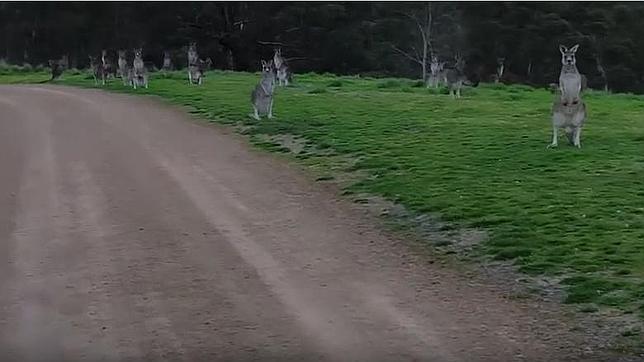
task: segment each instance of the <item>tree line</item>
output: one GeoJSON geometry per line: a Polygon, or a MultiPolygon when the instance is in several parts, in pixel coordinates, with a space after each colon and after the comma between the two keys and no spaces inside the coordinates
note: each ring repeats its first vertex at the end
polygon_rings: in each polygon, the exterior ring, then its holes
{"type": "Polygon", "coordinates": [[[365,3],[243,2],[127,2],[50,2],[12,3],[2,2],[0,6],[0,57],[9,63],[38,65],[67,54],[72,67],[83,68],[88,66],[88,54],[97,55],[105,48],[115,57],[118,49],[144,48],[145,60],[160,67],[165,49],[171,51],[177,65],[186,64],[185,46],[192,41],[197,42],[200,56],[212,58],[214,68],[247,71],[259,70],[260,59],[270,59],[275,48],[280,47],[291,68],[298,72],[325,72],[371,76],[399,76],[419,78],[427,71],[432,55],[451,65],[456,54],[464,56],[470,73],[488,81],[494,73],[499,59],[504,59],[504,81],[543,86],[557,81],[560,65],[559,45],[580,44],[577,60],[580,71],[586,75],[591,88],[644,93],[644,27],[641,23],[644,13],[644,3],[521,2],[474,3],[464,2],[365,3]]]}

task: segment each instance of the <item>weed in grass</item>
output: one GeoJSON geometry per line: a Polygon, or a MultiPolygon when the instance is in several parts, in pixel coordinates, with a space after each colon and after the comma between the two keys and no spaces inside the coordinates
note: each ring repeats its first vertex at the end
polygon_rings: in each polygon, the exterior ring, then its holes
{"type": "Polygon", "coordinates": [[[307,93],[312,94],[321,94],[329,92],[324,88],[314,88],[307,93]]]}
{"type": "Polygon", "coordinates": [[[600,309],[594,304],[583,304],[578,310],[583,313],[594,313],[598,311],[600,309]]]}
{"type": "Polygon", "coordinates": [[[399,80],[387,80],[379,83],[377,85],[378,88],[399,88],[401,87],[403,83],[399,80]]]}
{"type": "Polygon", "coordinates": [[[324,175],[316,178],[316,181],[327,181],[334,180],[335,178],[334,176],[330,175],[324,175]]]}

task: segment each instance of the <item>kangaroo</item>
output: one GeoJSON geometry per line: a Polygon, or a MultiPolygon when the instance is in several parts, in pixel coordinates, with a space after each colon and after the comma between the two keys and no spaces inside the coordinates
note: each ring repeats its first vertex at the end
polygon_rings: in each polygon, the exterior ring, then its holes
{"type": "Polygon", "coordinates": [[[124,50],[119,50],[118,53],[118,72],[123,82],[123,86],[129,84],[128,80],[129,72],[126,56],[126,51],[124,50]]]}
{"type": "Polygon", "coordinates": [[[252,117],[259,121],[260,119],[259,113],[266,114],[269,119],[272,118],[273,98],[275,83],[275,71],[273,63],[273,60],[267,62],[262,59],[262,76],[260,82],[251,93],[251,101],[254,112],[252,117]]]}
{"type": "Polygon", "coordinates": [[[101,57],[101,62],[106,73],[106,76],[109,77],[111,76],[116,77],[116,70],[111,62],[109,61],[107,52],[106,50],[102,50],[101,57]]]}
{"type": "Polygon", "coordinates": [[[559,79],[559,85],[562,101],[564,106],[575,102],[579,102],[582,81],[581,76],[576,66],[576,61],[575,54],[578,49],[579,45],[575,45],[569,49],[562,45],[559,48],[562,55],[562,67],[559,79]]]}
{"type": "Polygon", "coordinates": [[[575,146],[581,148],[580,138],[581,130],[585,123],[587,113],[585,104],[581,98],[580,94],[582,87],[582,78],[576,67],[575,53],[578,48],[578,44],[569,49],[560,45],[560,51],[562,54],[562,69],[560,74],[559,87],[556,93],[552,108],[552,122],[553,130],[552,141],[547,147],[558,147],[558,129],[564,128],[569,142],[575,146]]]}
{"type": "Polygon", "coordinates": [[[458,55],[455,58],[455,64],[454,68],[448,69],[444,72],[443,78],[448,87],[450,94],[454,99],[461,98],[461,88],[465,85],[471,85],[464,72],[465,62],[463,58],[458,55]]]}
{"type": "Polygon", "coordinates": [[[89,55],[90,67],[91,71],[95,81],[95,85],[99,85],[98,84],[100,78],[102,85],[105,85],[106,81],[106,73],[102,63],[97,58],[90,56],[89,55]]]}
{"type": "Polygon", "coordinates": [[[197,85],[202,85],[204,77],[205,72],[209,69],[212,64],[212,60],[209,58],[205,60],[198,59],[195,65],[189,66],[189,73],[191,84],[196,81],[197,85]]]}
{"type": "Polygon", "coordinates": [[[52,81],[59,78],[62,74],[65,69],[67,69],[68,65],[68,59],[66,55],[64,55],[61,59],[57,60],[49,60],[48,62],[51,70],[52,76],[50,80],[51,81],[52,81]]]}
{"type": "Polygon", "coordinates": [[[165,71],[169,71],[173,70],[173,66],[171,58],[170,53],[169,51],[164,51],[163,54],[163,61],[162,70],[165,71]]]}
{"type": "Polygon", "coordinates": [[[196,67],[198,66],[198,56],[196,44],[195,42],[189,44],[188,51],[188,68],[189,84],[193,84],[193,81],[192,76],[193,70],[196,70],[196,68],[192,68],[192,70],[191,69],[191,67],[196,67]]]}
{"type": "Polygon", "coordinates": [[[50,80],[54,80],[58,78],[62,75],[63,71],[63,70],[58,60],[49,60],[48,62],[50,66],[52,75],[50,80]]]}
{"type": "Polygon", "coordinates": [[[273,62],[275,69],[279,69],[282,65],[284,63],[284,59],[282,57],[281,52],[281,48],[275,48],[274,51],[273,62]]]}
{"type": "Polygon", "coordinates": [[[148,86],[148,78],[147,71],[144,64],[142,57],[142,50],[143,49],[139,48],[134,50],[134,54],[135,56],[133,62],[134,82],[134,88],[135,90],[137,85],[143,85],[147,90],[148,86]]]}
{"type": "Polygon", "coordinates": [[[440,62],[436,56],[432,56],[430,66],[430,74],[429,78],[427,82],[427,88],[431,87],[438,88],[441,83],[441,80],[444,80],[445,76],[444,69],[445,62],[440,62]]]}
{"type": "Polygon", "coordinates": [[[288,86],[290,75],[289,69],[281,53],[281,49],[277,48],[275,51],[273,59],[273,63],[275,68],[277,81],[279,86],[288,86]]]}

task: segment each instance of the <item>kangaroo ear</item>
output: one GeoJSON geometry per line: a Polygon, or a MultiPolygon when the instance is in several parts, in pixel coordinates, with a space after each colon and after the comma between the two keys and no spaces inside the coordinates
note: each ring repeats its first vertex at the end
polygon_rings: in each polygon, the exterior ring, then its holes
{"type": "Polygon", "coordinates": [[[564,54],[567,50],[567,48],[565,46],[561,45],[559,45],[559,49],[562,54],[564,54]]]}
{"type": "Polygon", "coordinates": [[[579,46],[577,43],[576,45],[574,45],[571,49],[570,47],[570,51],[574,53],[578,50],[579,46]]]}

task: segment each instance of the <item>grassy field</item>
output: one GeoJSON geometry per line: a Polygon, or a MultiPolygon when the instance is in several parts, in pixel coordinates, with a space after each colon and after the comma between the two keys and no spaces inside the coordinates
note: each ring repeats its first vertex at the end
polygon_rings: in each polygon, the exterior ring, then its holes
{"type": "MultiPolygon", "coordinates": [[[[559,149],[545,149],[551,138],[549,111],[553,96],[548,92],[523,86],[484,85],[464,91],[464,98],[456,101],[441,92],[426,89],[418,82],[396,79],[376,79],[313,74],[297,75],[293,87],[277,89],[274,111],[276,118],[258,122],[250,119],[249,94],[260,76],[247,73],[209,72],[203,87],[189,86],[185,74],[181,72],[152,78],[149,90],[130,90],[114,80],[107,88],[126,92],[158,95],[176,103],[193,107],[196,113],[209,120],[229,124],[243,124],[253,140],[274,150],[282,150],[282,146],[269,146],[260,135],[295,135],[305,139],[304,150],[297,157],[308,165],[323,165],[332,179],[335,170],[365,175],[346,187],[346,193],[378,195],[401,204],[415,214],[436,213],[453,228],[475,227],[487,230],[490,236],[476,251],[491,259],[512,261],[525,273],[559,278],[567,291],[566,303],[583,303],[589,312],[593,306],[608,306],[644,317],[644,118],[644,97],[629,95],[606,95],[591,92],[585,96],[590,115],[583,133],[581,150],[571,147],[561,137],[559,149]]],[[[0,75],[0,83],[46,80],[46,74],[0,75]]],[[[93,81],[82,75],[66,75],[63,84],[93,86],[93,81]]]]}

